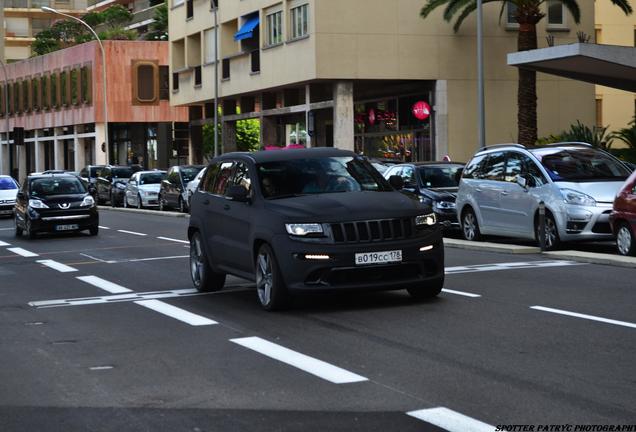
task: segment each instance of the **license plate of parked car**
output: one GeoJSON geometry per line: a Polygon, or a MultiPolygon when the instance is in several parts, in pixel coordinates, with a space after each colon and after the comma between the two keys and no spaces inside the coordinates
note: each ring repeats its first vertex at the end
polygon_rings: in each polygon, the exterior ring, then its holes
{"type": "Polygon", "coordinates": [[[392,251],[387,251],[364,253],[355,253],[355,265],[381,264],[383,263],[402,262],[402,250],[394,250],[392,251]]]}
{"type": "Polygon", "coordinates": [[[55,227],[56,231],[63,231],[76,230],[80,227],[76,224],[68,224],[64,225],[58,225],[55,227]]]}

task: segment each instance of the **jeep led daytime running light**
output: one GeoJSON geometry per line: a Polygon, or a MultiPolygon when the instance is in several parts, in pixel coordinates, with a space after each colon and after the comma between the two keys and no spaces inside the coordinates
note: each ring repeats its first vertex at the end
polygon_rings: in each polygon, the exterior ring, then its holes
{"type": "Polygon", "coordinates": [[[308,260],[329,260],[330,258],[330,256],[325,254],[305,254],[304,257],[308,260]]]}

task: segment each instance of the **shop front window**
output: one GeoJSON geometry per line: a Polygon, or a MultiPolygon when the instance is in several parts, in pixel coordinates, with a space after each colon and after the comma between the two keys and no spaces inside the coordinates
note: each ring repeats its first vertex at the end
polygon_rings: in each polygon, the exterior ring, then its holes
{"type": "Polygon", "coordinates": [[[397,100],[393,99],[379,101],[362,103],[355,104],[355,115],[354,119],[356,132],[372,133],[375,132],[394,131],[398,130],[397,107],[397,100]]]}

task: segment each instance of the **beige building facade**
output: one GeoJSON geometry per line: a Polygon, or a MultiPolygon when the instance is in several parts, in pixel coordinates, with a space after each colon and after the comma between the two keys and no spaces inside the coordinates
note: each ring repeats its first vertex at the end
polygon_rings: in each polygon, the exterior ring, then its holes
{"type": "MultiPolygon", "coordinates": [[[[601,44],[625,46],[636,46],[636,14],[627,16],[618,8],[606,1],[602,2],[596,1],[595,6],[595,14],[596,18],[595,25],[596,43],[601,44]]],[[[624,91],[602,86],[596,86],[596,126],[609,126],[610,132],[625,127],[636,116],[636,93],[624,91]]]]}
{"type": "MultiPolygon", "coordinates": [[[[215,68],[218,72],[218,97],[223,110],[223,151],[235,150],[235,124],[242,119],[255,118],[261,122],[261,145],[279,147],[292,144],[346,148],[371,156],[413,160],[439,159],[448,154],[454,160],[467,160],[477,149],[477,113],[476,22],[474,16],[468,18],[457,33],[441,17],[441,9],[426,20],[419,18],[422,0],[241,0],[219,0],[216,11],[208,2],[189,0],[171,0],[170,15],[171,104],[189,106],[192,127],[211,122],[215,92],[215,68]],[[218,33],[219,51],[215,57],[215,37],[218,33]],[[214,29],[214,12],[220,25],[214,29]]],[[[515,26],[499,19],[500,4],[484,5],[485,24],[485,79],[487,143],[515,142],[517,138],[517,70],[506,65],[506,54],[516,50],[517,36],[515,26]]],[[[577,120],[590,124],[594,121],[594,85],[538,74],[539,136],[562,131],[577,120]]],[[[558,26],[544,20],[539,25],[539,46],[547,46],[546,36],[552,34],[559,44],[574,42],[579,29],[592,35],[594,29],[594,4],[582,3],[582,23],[577,27],[565,14],[558,26]]]]}

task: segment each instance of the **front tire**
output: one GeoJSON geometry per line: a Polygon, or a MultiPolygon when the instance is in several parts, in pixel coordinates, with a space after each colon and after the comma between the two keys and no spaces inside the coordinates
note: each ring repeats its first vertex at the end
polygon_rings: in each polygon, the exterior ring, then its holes
{"type": "Polygon", "coordinates": [[[141,195],[138,195],[137,209],[141,209],[143,208],[141,195]]]}
{"type": "Polygon", "coordinates": [[[128,208],[129,206],[128,202],[128,198],[125,194],[123,200],[123,206],[124,208],[128,208]]]}
{"type": "Polygon", "coordinates": [[[479,241],[482,237],[476,215],[472,209],[473,208],[467,208],[463,213],[461,222],[462,230],[463,235],[466,240],[471,241],[479,241]]]}
{"type": "Polygon", "coordinates": [[[256,270],[256,285],[259,302],[264,309],[268,311],[281,310],[287,306],[289,299],[289,295],[285,285],[272,248],[268,245],[264,243],[259,249],[257,254],[255,266],[256,270]]]}
{"type": "Polygon", "coordinates": [[[112,208],[116,207],[115,197],[114,193],[111,193],[110,198],[110,202],[112,208]]]}
{"type": "MultiPolygon", "coordinates": [[[[554,218],[551,214],[546,211],[545,220],[545,250],[554,250],[559,247],[561,243],[558,232],[558,228],[554,218]]],[[[539,234],[539,223],[538,218],[535,226],[536,240],[540,247],[539,234]]]]}
{"type": "Polygon", "coordinates": [[[26,218],[25,219],[25,227],[24,232],[26,236],[30,239],[35,239],[36,237],[37,232],[33,230],[32,225],[30,219],[26,218]]]}
{"type": "Polygon", "coordinates": [[[210,266],[202,243],[200,232],[195,232],[190,239],[190,271],[192,280],[195,287],[199,292],[208,292],[217,291],[223,288],[227,274],[214,272],[210,266]]]}
{"type": "Polygon", "coordinates": [[[94,227],[89,228],[89,232],[91,236],[97,236],[99,231],[99,227],[98,226],[94,226],[94,227]]]}
{"type": "Polygon", "coordinates": [[[411,288],[407,288],[407,291],[415,301],[419,301],[429,299],[435,297],[440,294],[444,284],[444,275],[439,277],[423,286],[411,288]]]}
{"type": "Polygon", "coordinates": [[[23,228],[19,227],[17,217],[16,215],[15,220],[15,235],[16,237],[20,237],[21,236],[23,232],[23,228]]]}
{"type": "Polygon", "coordinates": [[[620,255],[627,256],[636,256],[636,238],[629,225],[625,222],[621,222],[618,226],[616,243],[617,245],[617,250],[620,255]]]}
{"type": "Polygon", "coordinates": [[[187,211],[185,203],[182,197],[180,195],[179,200],[179,209],[180,213],[186,213],[187,211]]]}

